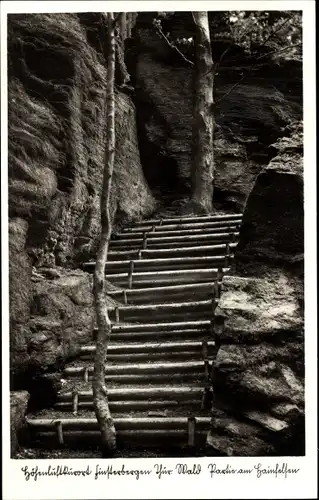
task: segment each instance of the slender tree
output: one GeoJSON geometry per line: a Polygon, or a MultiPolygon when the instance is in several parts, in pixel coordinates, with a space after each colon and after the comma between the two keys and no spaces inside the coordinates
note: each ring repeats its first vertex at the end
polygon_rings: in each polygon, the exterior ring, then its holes
{"type": "Polygon", "coordinates": [[[113,13],[107,13],[107,42],[108,54],[106,96],[107,117],[106,122],[106,138],[105,159],[101,200],[101,234],[94,274],[94,296],[98,331],[96,343],[96,350],[93,381],[93,401],[96,417],[100,428],[103,454],[108,456],[113,454],[116,448],[116,433],[113,420],[109,408],[107,390],[105,382],[105,365],[107,357],[107,350],[111,332],[111,324],[108,313],[105,290],[105,268],[111,232],[110,203],[110,196],[114,163],[115,145],[115,116],[114,93],[115,67],[115,46],[114,17],[113,13]]]}
{"type": "Polygon", "coordinates": [[[213,85],[214,81],[213,65],[210,36],[208,18],[208,13],[204,11],[191,12],[195,23],[195,37],[194,41],[195,61],[195,66],[193,74],[194,89],[193,90],[193,147],[192,170],[192,195],[191,204],[192,210],[198,213],[208,213],[212,211],[213,186],[214,176],[214,156],[213,151],[214,129],[214,90],[213,85]]]}

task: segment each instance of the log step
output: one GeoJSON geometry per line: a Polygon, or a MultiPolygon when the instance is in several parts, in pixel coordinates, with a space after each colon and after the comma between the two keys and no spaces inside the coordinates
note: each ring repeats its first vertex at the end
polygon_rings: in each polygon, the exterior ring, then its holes
{"type": "MultiPolygon", "coordinates": [[[[106,364],[105,369],[105,373],[109,375],[128,374],[132,375],[137,374],[155,374],[181,372],[189,372],[196,373],[204,371],[205,367],[204,361],[189,361],[177,362],[161,361],[163,362],[143,363],[128,363],[106,364]]],[[[94,370],[94,366],[69,366],[64,369],[64,377],[77,377],[86,373],[90,376],[92,376],[94,370]]]]}
{"type": "Polygon", "coordinates": [[[197,300],[211,299],[214,297],[219,298],[221,284],[216,281],[209,283],[193,283],[177,285],[170,285],[159,287],[132,289],[124,289],[107,291],[107,294],[113,298],[129,304],[135,304],[141,302],[146,303],[151,296],[153,304],[158,303],[160,301],[165,302],[178,301],[182,299],[189,301],[191,301],[197,298],[197,300]]]}
{"type": "MultiPolygon", "coordinates": [[[[191,351],[201,350],[203,346],[203,342],[198,341],[178,342],[168,341],[170,342],[150,342],[138,343],[110,344],[108,347],[108,356],[111,354],[130,354],[128,355],[139,353],[151,353],[158,352],[163,354],[168,352],[191,351]]],[[[96,345],[88,345],[80,347],[80,355],[91,355],[95,353],[96,349],[96,345]]],[[[212,349],[215,345],[215,341],[208,341],[207,346],[212,349]]]]}
{"type": "Polygon", "coordinates": [[[176,321],[181,314],[185,318],[190,317],[194,318],[196,316],[203,317],[204,314],[209,318],[213,315],[213,311],[217,304],[217,299],[214,298],[210,300],[183,302],[176,303],[172,302],[168,303],[133,305],[129,305],[109,308],[109,316],[112,321],[137,321],[142,319],[146,316],[152,318],[152,321],[156,321],[160,318],[172,317],[176,321]]]}
{"type": "Polygon", "coordinates": [[[125,332],[149,332],[170,331],[174,331],[178,330],[183,331],[193,329],[204,331],[211,327],[211,321],[207,320],[198,321],[165,322],[157,323],[146,323],[146,322],[138,324],[116,324],[112,326],[112,334],[115,334],[125,332]]]}
{"type": "Polygon", "coordinates": [[[190,222],[175,224],[168,224],[164,223],[161,225],[151,224],[142,226],[144,225],[137,224],[136,226],[126,227],[122,229],[123,232],[128,234],[142,232],[152,232],[156,233],[161,232],[167,232],[185,230],[204,230],[217,229],[221,227],[226,227],[227,229],[232,226],[237,228],[240,224],[241,226],[242,218],[240,217],[227,221],[219,221],[197,222],[190,222]]]}
{"type": "MultiPolygon", "coordinates": [[[[151,331],[125,331],[112,334],[111,339],[112,343],[131,342],[136,342],[140,341],[144,342],[157,340],[158,341],[166,342],[172,340],[179,340],[183,341],[188,340],[193,340],[202,341],[208,337],[212,336],[209,326],[206,330],[196,329],[197,328],[191,329],[173,330],[151,331]]],[[[93,333],[93,341],[96,337],[96,329],[93,333]]]]}
{"type": "MultiPolygon", "coordinates": [[[[156,237],[147,237],[147,247],[167,247],[176,245],[179,246],[192,246],[196,242],[217,242],[221,243],[234,242],[239,238],[239,232],[218,232],[220,233],[176,236],[169,236],[154,238],[156,237]]],[[[142,248],[143,238],[134,238],[130,239],[112,240],[110,242],[110,249],[113,249],[121,247],[124,249],[128,247],[134,247],[142,248]]]]}
{"type": "MultiPolygon", "coordinates": [[[[136,287],[143,285],[149,287],[153,286],[179,284],[179,283],[210,282],[216,280],[220,273],[225,274],[229,272],[230,268],[222,268],[221,270],[216,268],[212,268],[210,269],[181,270],[150,272],[140,272],[132,274],[132,287],[136,287]]],[[[107,274],[106,279],[119,286],[122,285],[129,287],[130,283],[129,277],[127,273],[119,273],[117,274],[107,274]]]]}
{"type": "MultiPolygon", "coordinates": [[[[130,450],[139,450],[154,449],[154,453],[159,453],[159,450],[176,450],[177,454],[183,449],[188,450],[189,446],[204,449],[209,428],[204,429],[198,429],[193,433],[191,446],[189,443],[189,434],[188,429],[141,429],[125,430],[119,429],[116,433],[117,448],[127,450],[128,445],[130,450]]],[[[97,430],[90,430],[83,429],[79,430],[67,430],[62,432],[63,440],[61,444],[56,431],[49,430],[33,432],[31,438],[25,443],[38,448],[54,449],[67,446],[68,449],[78,450],[79,448],[92,450],[99,446],[101,441],[101,433],[97,430]]]]}
{"type": "MultiPolygon", "coordinates": [[[[169,371],[161,373],[150,373],[150,372],[138,374],[138,373],[105,374],[105,380],[107,384],[111,383],[120,385],[127,384],[141,384],[145,385],[146,383],[162,385],[164,383],[174,382],[175,383],[187,383],[200,382],[205,383],[206,379],[204,368],[201,369],[187,372],[183,371],[176,371],[178,372],[169,371]]],[[[92,374],[89,374],[88,380],[91,381],[92,374]]],[[[84,373],[78,376],[83,377],[84,373]]],[[[78,377],[75,376],[74,380],[78,377]]]]}
{"type": "MultiPolygon", "coordinates": [[[[163,429],[167,430],[172,429],[187,429],[188,423],[188,417],[118,417],[114,419],[115,428],[119,430],[134,430],[147,429],[158,430],[163,429]]],[[[96,418],[76,418],[27,418],[26,422],[29,428],[39,430],[49,430],[54,429],[58,421],[62,425],[64,430],[99,430],[96,418]]],[[[196,417],[196,423],[199,428],[207,428],[211,419],[210,417],[196,417]]]]}
{"type": "Polygon", "coordinates": [[[203,216],[181,217],[162,218],[143,220],[138,223],[139,226],[151,225],[155,224],[157,225],[168,224],[192,223],[201,222],[206,222],[229,221],[242,219],[243,215],[241,212],[236,214],[223,214],[219,215],[219,214],[203,216]]]}
{"type": "Polygon", "coordinates": [[[191,228],[185,228],[166,231],[168,230],[163,231],[161,227],[155,228],[148,231],[141,227],[139,231],[135,231],[129,232],[129,231],[113,233],[112,236],[112,241],[115,240],[141,238],[141,240],[146,233],[147,238],[159,238],[172,237],[196,235],[207,235],[219,233],[229,233],[238,232],[240,227],[240,223],[238,224],[224,225],[217,227],[191,228]]]}
{"type": "MultiPolygon", "coordinates": [[[[159,399],[172,400],[182,400],[197,399],[201,397],[203,392],[203,387],[198,385],[191,385],[187,386],[179,385],[144,386],[134,385],[127,385],[123,387],[114,387],[108,388],[108,397],[110,402],[121,401],[129,401],[133,399],[136,401],[159,399]]],[[[88,390],[82,390],[78,391],[79,401],[92,401],[93,397],[92,389],[88,390]]],[[[74,392],[70,391],[71,392],[62,392],[58,394],[58,402],[67,402],[72,400],[74,392]]]]}
{"type": "MultiPolygon", "coordinates": [[[[191,411],[193,409],[200,408],[202,397],[202,393],[198,399],[180,401],[182,400],[169,400],[165,399],[159,400],[153,400],[147,399],[143,400],[113,401],[109,401],[110,411],[114,413],[126,413],[134,411],[140,411],[147,412],[147,411],[179,409],[191,411]]],[[[60,411],[72,411],[73,407],[72,401],[63,401],[55,404],[54,409],[60,411]]],[[[89,410],[93,411],[94,407],[92,399],[91,401],[79,401],[77,407],[79,411],[84,410],[89,410]]]]}
{"type": "MultiPolygon", "coordinates": [[[[226,260],[228,258],[233,258],[233,253],[228,255],[192,257],[181,257],[167,258],[134,260],[130,261],[126,260],[114,261],[108,261],[106,264],[107,274],[116,273],[128,273],[132,262],[134,266],[134,273],[139,270],[144,271],[154,271],[163,269],[166,270],[191,269],[200,268],[223,267],[227,267],[226,260]]],[[[90,270],[95,267],[95,261],[90,262],[83,263],[83,268],[90,270]]]]}
{"type": "MultiPolygon", "coordinates": [[[[149,353],[143,352],[138,353],[130,354],[108,354],[107,359],[108,362],[117,363],[136,362],[140,362],[153,361],[160,362],[163,358],[163,353],[159,352],[153,352],[149,353]]],[[[200,350],[188,351],[181,351],[166,352],[164,356],[166,361],[179,361],[192,359],[193,361],[203,359],[202,354],[200,350]]],[[[207,357],[212,360],[216,354],[217,350],[213,351],[211,349],[207,357]]],[[[82,356],[82,359],[89,359],[82,356]]]]}
{"type": "MultiPolygon", "coordinates": [[[[224,255],[226,252],[226,243],[222,244],[196,246],[172,248],[160,248],[140,250],[129,249],[123,250],[111,250],[108,254],[108,261],[119,260],[135,260],[147,258],[151,259],[168,257],[193,256],[203,254],[203,256],[210,255],[224,255]]],[[[234,243],[229,243],[229,247],[231,252],[236,248],[237,244],[236,242],[234,243]]]]}

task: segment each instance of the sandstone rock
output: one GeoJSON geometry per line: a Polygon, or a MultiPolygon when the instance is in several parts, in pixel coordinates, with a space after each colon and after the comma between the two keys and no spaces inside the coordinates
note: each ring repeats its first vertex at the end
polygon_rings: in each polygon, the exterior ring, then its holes
{"type": "Polygon", "coordinates": [[[34,284],[35,289],[31,309],[32,317],[28,323],[19,330],[21,342],[24,346],[27,356],[26,361],[22,363],[19,345],[11,345],[11,364],[12,374],[20,388],[28,388],[32,377],[50,371],[59,369],[69,357],[75,356],[78,352],[81,344],[90,342],[92,338],[92,330],[94,325],[95,315],[92,293],[92,277],[87,273],[77,270],[70,271],[59,268],[57,279],[42,280],[34,284]]]}
{"type": "Polygon", "coordinates": [[[11,450],[11,458],[14,458],[18,450],[18,435],[24,425],[25,419],[25,415],[27,410],[29,395],[27,391],[10,391],[10,428],[11,450]]]}
{"type": "Polygon", "coordinates": [[[212,414],[212,418],[211,427],[207,437],[207,446],[208,454],[216,452],[224,456],[259,456],[272,454],[274,450],[273,446],[267,441],[265,433],[259,426],[244,420],[237,415],[235,416],[221,410],[216,411],[213,407],[212,414]]]}
{"type": "Polygon", "coordinates": [[[276,279],[262,279],[227,276],[223,278],[221,297],[215,312],[216,322],[215,334],[219,342],[232,342],[257,343],[265,341],[279,343],[283,341],[302,340],[303,320],[300,314],[300,307],[291,282],[285,274],[281,273],[276,279]]]}
{"type": "Polygon", "coordinates": [[[12,323],[24,323],[29,319],[30,313],[31,291],[31,280],[32,268],[30,259],[27,254],[25,247],[26,243],[28,227],[28,222],[20,218],[13,218],[9,223],[9,282],[10,304],[10,318],[12,323]]]}
{"type": "Polygon", "coordinates": [[[257,409],[261,406],[266,409],[271,402],[288,402],[292,404],[302,404],[304,396],[302,379],[291,375],[292,372],[285,363],[290,363],[293,367],[296,363],[289,345],[282,347],[276,347],[272,345],[261,344],[254,346],[224,345],[219,349],[213,369],[213,386],[217,396],[228,401],[235,400],[243,408],[257,409]],[[293,386],[289,379],[288,383],[284,375],[288,370],[293,381],[293,386]]]}
{"type": "MultiPolygon", "coordinates": [[[[20,217],[28,221],[28,251],[37,267],[41,265],[52,267],[59,265],[68,266],[86,252],[88,258],[95,250],[100,228],[99,206],[104,164],[105,130],[105,102],[106,65],[100,42],[105,21],[103,13],[84,14],[36,14],[9,16],[8,29],[9,77],[9,199],[10,217],[20,217]],[[75,248],[75,238],[90,237],[90,246],[75,248]],[[29,50],[20,52],[27,39],[29,50]],[[51,43],[55,34],[59,42],[51,43]],[[48,57],[52,64],[47,64],[48,57]],[[85,15],[89,18],[84,22],[85,15]]],[[[150,213],[155,207],[155,203],[145,180],[139,155],[134,104],[128,95],[116,91],[116,130],[117,140],[112,197],[112,218],[135,220],[150,213]]]]}
{"type": "Polygon", "coordinates": [[[275,432],[280,432],[285,430],[290,425],[286,422],[278,419],[266,413],[255,411],[249,411],[243,413],[244,416],[253,421],[259,424],[269,430],[275,432]]]}
{"type": "Polygon", "coordinates": [[[238,269],[245,270],[250,273],[258,271],[258,262],[262,261],[270,266],[280,263],[286,263],[291,264],[302,261],[304,248],[303,176],[302,138],[302,125],[296,125],[290,137],[285,137],[273,145],[278,154],[258,176],[245,208],[239,242],[236,254],[236,265],[238,269]]]}

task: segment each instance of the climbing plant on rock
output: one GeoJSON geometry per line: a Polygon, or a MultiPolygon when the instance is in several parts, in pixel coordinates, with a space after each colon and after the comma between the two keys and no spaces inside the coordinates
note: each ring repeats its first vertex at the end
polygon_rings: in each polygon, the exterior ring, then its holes
{"type": "Polygon", "coordinates": [[[116,449],[116,433],[108,402],[107,390],[105,382],[105,365],[107,357],[107,350],[111,333],[111,324],[108,313],[105,290],[105,269],[111,232],[110,199],[114,162],[115,146],[115,114],[114,91],[115,69],[115,48],[114,17],[113,13],[107,13],[107,33],[108,63],[107,69],[106,102],[107,109],[105,158],[101,199],[101,234],[94,274],[94,297],[98,330],[96,344],[96,350],[92,388],[94,409],[101,433],[102,455],[112,455],[116,449]]]}

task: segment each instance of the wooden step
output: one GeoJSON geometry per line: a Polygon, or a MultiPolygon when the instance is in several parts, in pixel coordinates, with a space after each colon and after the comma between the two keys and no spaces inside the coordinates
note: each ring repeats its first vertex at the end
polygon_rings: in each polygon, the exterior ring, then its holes
{"type": "MultiPolygon", "coordinates": [[[[201,391],[196,399],[187,400],[153,399],[119,401],[109,401],[109,408],[112,413],[120,413],[124,412],[126,413],[134,411],[153,411],[161,409],[164,410],[179,409],[184,408],[189,411],[193,410],[197,408],[200,409],[202,403],[203,391],[201,391]]],[[[74,411],[74,404],[70,397],[70,401],[62,401],[55,404],[53,409],[61,411],[74,411]]],[[[77,411],[86,410],[94,410],[93,400],[86,400],[82,401],[80,400],[77,405],[77,411]]]]}
{"type": "Polygon", "coordinates": [[[127,332],[144,332],[155,333],[162,331],[185,331],[191,329],[196,329],[196,331],[207,331],[211,326],[211,320],[198,320],[196,321],[191,321],[169,322],[152,323],[146,322],[138,324],[134,323],[122,324],[116,324],[112,325],[112,334],[127,332]]]}
{"type": "MultiPolygon", "coordinates": [[[[183,400],[196,399],[201,397],[203,392],[203,387],[198,385],[177,385],[172,384],[170,385],[151,386],[147,385],[143,386],[139,385],[128,385],[116,388],[112,387],[107,389],[109,401],[118,401],[143,400],[163,399],[168,400],[183,400]]],[[[81,390],[77,392],[79,401],[92,401],[93,397],[92,389],[85,391],[81,390]]],[[[58,393],[58,402],[62,402],[71,401],[74,396],[74,392],[58,393]]]]}
{"type": "MultiPolygon", "coordinates": [[[[192,350],[194,351],[187,350],[185,351],[182,350],[178,351],[166,352],[164,356],[163,353],[154,351],[150,353],[142,352],[138,352],[133,354],[107,354],[107,362],[117,363],[148,362],[160,362],[163,358],[167,361],[186,361],[190,360],[194,361],[203,359],[203,356],[201,350],[192,350]]],[[[216,355],[218,349],[209,349],[208,359],[213,359],[216,355]]],[[[92,359],[87,357],[82,356],[81,359],[92,359]]]]}
{"type": "Polygon", "coordinates": [[[230,268],[209,268],[205,269],[201,269],[175,270],[151,272],[141,272],[133,273],[131,279],[128,273],[106,274],[106,279],[118,286],[122,286],[136,288],[140,288],[143,286],[147,287],[182,284],[183,283],[191,283],[210,282],[214,281],[219,277],[221,273],[224,275],[230,271],[230,268]]]}
{"type": "MultiPolygon", "coordinates": [[[[205,370],[205,365],[204,361],[189,361],[177,362],[161,361],[163,362],[141,363],[121,363],[111,364],[109,363],[105,365],[105,373],[109,375],[127,373],[131,375],[138,374],[153,374],[181,372],[186,372],[197,373],[205,370]]],[[[92,365],[83,365],[79,366],[67,366],[64,370],[64,377],[78,377],[82,375],[85,376],[86,372],[90,377],[93,373],[94,369],[92,365]]]]}
{"type": "MultiPolygon", "coordinates": [[[[190,351],[201,350],[203,347],[203,341],[187,341],[183,342],[181,341],[177,342],[171,341],[166,342],[146,342],[136,343],[110,344],[108,347],[108,356],[111,354],[130,354],[130,355],[138,353],[151,353],[158,352],[164,354],[168,352],[190,351]]],[[[80,351],[80,356],[87,355],[91,355],[95,353],[96,349],[96,345],[87,345],[85,346],[81,346],[80,351]]],[[[208,341],[206,345],[210,348],[215,346],[215,341],[208,341]]]]}
{"type": "MultiPolygon", "coordinates": [[[[127,384],[144,385],[148,383],[155,385],[161,385],[164,383],[184,383],[182,384],[197,382],[205,383],[207,379],[204,369],[198,369],[198,371],[179,371],[175,372],[171,371],[160,373],[149,373],[151,372],[143,373],[126,373],[110,374],[106,373],[105,380],[107,384],[111,383],[120,385],[127,384]]],[[[79,375],[75,375],[73,380],[84,378],[84,372],[79,375]]],[[[88,373],[88,380],[91,381],[93,373],[88,373]]],[[[211,367],[208,368],[211,372],[211,367]]]]}
{"type": "MultiPolygon", "coordinates": [[[[152,331],[145,331],[141,330],[133,331],[124,331],[115,333],[111,335],[112,342],[120,344],[121,342],[134,341],[134,342],[141,341],[145,341],[159,340],[164,342],[172,339],[177,340],[203,340],[207,338],[207,337],[211,338],[212,334],[211,329],[211,324],[205,329],[198,329],[194,328],[184,329],[152,331]]],[[[94,340],[96,337],[96,329],[93,333],[94,340]]]]}
{"type": "MultiPolygon", "coordinates": [[[[147,429],[158,430],[163,429],[167,430],[172,429],[187,429],[188,423],[188,417],[119,417],[114,419],[114,424],[117,430],[134,430],[147,429]]],[[[64,430],[99,430],[98,424],[96,418],[85,418],[81,417],[67,418],[55,418],[26,418],[26,424],[31,428],[38,430],[48,430],[55,429],[58,422],[62,425],[64,430]]],[[[207,427],[210,423],[211,419],[210,417],[196,417],[196,423],[199,428],[207,427]]]]}
{"type": "MultiPolygon", "coordinates": [[[[176,257],[201,255],[205,256],[212,255],[222,255],[226,254],[226,243],[221,244],[208,245],[172,248],[160,248],[140,250],[135,249],[117,250],[108,252],[108,261],[121,260],[132,260],[161,258],[172,257],[176,257]]],[[[229,243],[229,247],[231,253],[235,250],[237,243],[229,243]]]]}
{"type": "MultiPolygon", "coordinates": [[[[154,450],[154,454],[158,454],[163,449],[162,453],[167,449],[171,454],[175,449],[178,454],[184,449],[184,453],[193,453],[194,446],[198,449],[204,449],[207,435],[208,429],[199,429],[194,432],[191,445],[189,445],[189,434],[187,429],[141,429],[137,432],[136,430],[123,430],[119,429],[116,433],[117,448],[127,454],[127,446],[134,454],[134,450],[154,450]]],[[[54,450],[58,447],[67,448],[71,450],[86,449],[91,450],[98,448],[101,442],[101,435],[99,430],[69,430],[63,431],[63,440],[60,445],[57,431],[47,430],[45,431],[38,431],[33,435],[28,444],[33,447],[49,450],[54,450]]]]}
{"type": "Polygon", "coordinates": [[[242,219],[243,215],[242,213],[232,214],[219,214],[203,216],[178,217],[164,218],[150,219],[141,221],[137,224],[140,226],[150,225],[157,224],[155,225],[170,224],[176,224],[204,222],[209,222],[228,221],[242,219]]]}
{"type": "Polygon", "coordinates": [[[143,239],[144,235],[147,235],[148,238],[154,238],[179,237],[187,237],[191,235],[207,235],[219,233],[229,233],[238,232],[240,228],[240,224],[233,224],[229,225],[224,225],[217,227],[191,228],[187,228],[171,230],[164,230],[160,227],[156,228],[154,225],[154,229],[148,231],[142,228],[138,231],[126,231],[114,233],[112,235],[112,240],[131,239],[138,238],[143,239]]]}
{"type": "MultiPolygon", "coordinates": [[[[116,261],[107,261],[106,266],[107,274],[115,273],[129,273],[131,264],[132,262],[134,267],[134,272],[142,271],[145,272],[150,272],[164,270],[171,270],[194,269],[198,268],[201,269],[216,267],[228,267],[230,264],[230,260],[233,256],[229,253],[228,255],[192,257],[182,257],[155,259],[147,259],[137,260],[135,259],[131,261],[126,260],[116,261]]],[[[88,270],[95,267],[95,261],[90,262],[83,263],[83,268],[88,270]]]]}
{"type": "Polygon", "coordinates": [[[179,301],[182,299],[191,301],[196,298],[197,300],[210,299],[214,297],[219,298],[221,283],[216,281],[209,283],[193,283],[178,285],[171,285],[159,287],[132,289],[124,288],[126,289],[108,291],[107,294],[113,298],[118,300],[126,304],[135,304],[141,302],[146,303],[151,296],[152,300],[152,303],[164,302],[179,301]]]}
{"type": "MultiPolygon", "coordinates": [[[[139,349],[139,344],[134,344],[135,349],[124,352],[115,352],[112,350],[108,349],[107,362],[117,363],[154,361],[159,362],[163,359],[166,361],[185,361],[192,360],[192,361],[205,359],[203,354],[205,351],[207,359],[212,359],[216,356],[217,350],[213,341],[204,344],[203,341],[195,342],[197,341],[184,342],[160,342],[157,344],[158,348],[149,351],[139,349]],[[180,344],[179,349],[175,348],[176,344],[180,344]]],[[[85,351],[80,354],[81,359],[93,359],[94,353],[93,346],[87,346],[92,347],[91,351],[85,351]]]]}
{"type": "Polygon", "coordinates": [[[165,219],[163,219],[163,224],[161,225],[152,224],[146,225],[139,225],[128,227],[123,228],[122,231],[126,233],[151,232],[165,232],[185,230],[200,230],[213,229],[217,228],[224,227],[228,229],[231,226],[235,226],[237,227],[241,225],[242,218],[238,217],[228,221],[216,221],[185,223],[173,224],[165,224],[165,219]]]}
{"type": "Polygon", "coordinates": [[[152,247],[157,247],[164,248],[176,246],[194,246],[194,242],[219,243],[235,242],[239,236],[239,232],[222,232],[218,233],[194,235],[178,236],[152,237],[148,237],[143,242],[143,238],[138,238],[115,240],[110,240],[110,249],[123,249],[133,247],[144,249],[152,247]]]}
{"type": "Polygon", "coordinates": [[[210,300],[170,303],[149,304],[135,305],[126,305],[108,309],[110,320],[116,322],[124,322],[143,321],[143,318],[147,317],[151,319],[151,321],[156,321],[160,318],[168,318],[172,317],[172,320],[177,321],[179,316],[181,315],[185,318],[202,316],[206,315],[208,319],[212,317],[214,311],[217,305],[218,300],[214,298],[210,300]]]}

